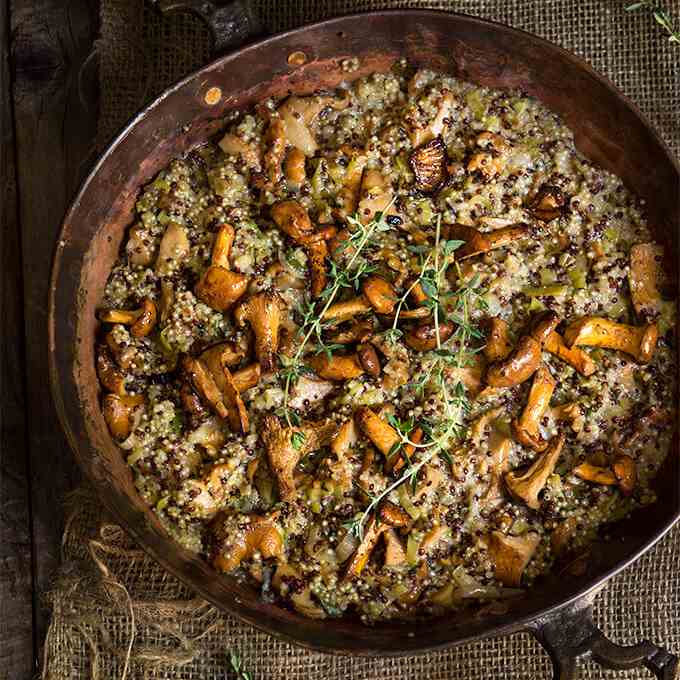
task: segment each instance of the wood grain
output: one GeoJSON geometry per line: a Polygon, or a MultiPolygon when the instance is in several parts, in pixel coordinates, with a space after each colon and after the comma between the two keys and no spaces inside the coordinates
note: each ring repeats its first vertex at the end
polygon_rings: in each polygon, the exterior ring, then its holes
{"type": "MultiPolygon", "coordinates": [[[[91,161],[96,127],[96,87],[92,78],[79,78],[81,67],[90,54],[97,32],[98,3],[90,0],[10,0],[11,49],[21,235],[21,257],[23,276],[25,364],[26,372],[27,465],[30,472],[30,486],[33,552],[33,576],[34,640],[43,641],[48,620],[39,603],[39,594],[45,591],[58,566],[63,522],[63,504],[65,495],[74,488],[79,476],[57,420],[49,390],[47,360],[47,295],[52,254],[64,212],[91,161]]],[[[20,321],[17,326],[17,339],[21,338],[20,321]]],[[[35,657],[41,655],[37,645],[35,657]]]]}
{"type": "Polygon", "coordinates": [[[0,145],[0,178],[2,189],[0,201],[0,297],[0,384],[0,533],[0,680],[31,677],[33,670],[32,570],[28,472],[26,454],[25,389],[23,342],[22,280],[16,182],[15,152],[9,70],[7,5],[3,2],[0,6],[2,61],[0,65],[0,130],[2,138],[0,145]]]}

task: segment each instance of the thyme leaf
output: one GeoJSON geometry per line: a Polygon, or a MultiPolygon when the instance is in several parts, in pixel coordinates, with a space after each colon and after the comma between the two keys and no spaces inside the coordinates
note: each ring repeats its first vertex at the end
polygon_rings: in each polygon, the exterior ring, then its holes
{"type": "Polygon", "coordinates": [[[462,245],[461,241],[441,240],[441,216],[437,220],[434,246],[427,252],[419,246],[417,251],[422,259],[420,275],[398,300],[392,327],[388,332],[391,339],[397,340],[400,332],[397,326],[403,303],[418,282],[427,296],[426,303],[432,311],[437,347],[431,353],[431,362],[416,383],[405,385],[421,394],[431,382],[443,401],[443,416],[435,422],[424,421],[419,425],[428,439],[423,442],[415,442],[408,438],[416,423],[412,420],[402,421],[390,414],[387,419],[401,439],[390,450],[388,457],[400,450],[405,457],[406,464],[400,476],[380,493],[372,498],[362,514],[347,523],[347,528],[360,538],[363,536],[363,528],[375,508],[395,489],[407,482],[415,494],[419,471],[436,456],[441,455],[451,462],[448,450],[455,441],[464,438],[463,418],[471,409],[464,384],[458,380],[451,387],[447,369],[465,367],[476,350],[468,348],[470,341],[482,337],[472,322],[472,307],[482,301],[478,277],[461,285],[452,293],[443,294],[442,287],[447,269],[455,260],[455,250],[462,245]],[[440,321],[452,317],[456,320],[457,328],[448,347],[444,347],[440,331],[440,321]],[[405,454],[407,443],[412,451],[413,459],[405,454]],[[444,309],[442,302],[446,298],[451,310],[444,309]]]}
{"type": "Polygon", "coordinates": [[[314,337],[318,346],[317,353],[324,352],[330,357],[333,350],[333,345],[326,345],[323,339],[324,316],[335,300],[341,290],[346,289],[358,290],[364,276],[374,270],[374,266],[365,258],[365,251],[372,247],[376,235],[391,228],[384,218],[391,205],[382,212],[378,212],[370,222],[363,224],[356,216],[348,217],[349,236],[342,245],[343,249],[350,254],[343,268],[331,260],[327,285],[317,301],[301,306],[302,323],[298,332],[301,340],[293,357],[280,357],[284,368],[278,373],[284,384],[284,397],[282,411],[289,426],[292,426],[291,411],[289,404],[291,388],[305,372],[312,372],[303,363],[303,356],[309,342],[314,337]]]}
{"type": "Polygon", "coordinates": [[[654,19],[665,31],[668,35],[669,42],[680,44],[680,29],[675,27],[668,12],[663,8],[659,7],[649,0],[643,0],[629,5],[624,9],[628,12],[643,10],[651,13],[654,19]]]}
{"type": "Polygon", "coordinates": [[[236,680],[252,680],[252,676],[250,672],[246,671],[243,667],[242,662],[239,655],[235,651],[230,651],[229,656],[229,662],[232,669],[236,675],[236,680]]]}

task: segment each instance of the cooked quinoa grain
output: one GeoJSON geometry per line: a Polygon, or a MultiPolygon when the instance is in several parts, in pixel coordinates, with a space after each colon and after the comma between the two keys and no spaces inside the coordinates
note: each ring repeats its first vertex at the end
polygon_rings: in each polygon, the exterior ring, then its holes
{"type": "MultiPolygon", "coordinates": [[[[266,597],[314,618],[359,615],[363,621],[422,618],[490,604],[520,594],[552,570],[561,568],[638,507],[655,502],[654,479],[670,447],[675,399],[675,302],[669,298],[661,248],[645,221],[644,207],[617,178],[579,155],[568,127],[538,102],[518,92],[490,90],[429,71],[413,71],[401,60],[391,72],[359,79],[347,90],[265,103],[229,121],[223,137],[174,161],[140,192],[136,218],[106,285],[97,358],[104,416],[134,475],[137,489],[175,540],[209,560],[215,569],[248,581],[266,597]]],[[[358,66],[350,59],[342,68],[350,75],[358,66]]]]}

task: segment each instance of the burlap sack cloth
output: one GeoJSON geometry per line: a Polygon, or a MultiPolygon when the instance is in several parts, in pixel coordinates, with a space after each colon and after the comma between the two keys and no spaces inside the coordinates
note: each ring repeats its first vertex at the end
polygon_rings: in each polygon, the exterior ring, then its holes
{"type": "MultiPolygon", "coordinates": [[[[354,659],[309,652],[281,642],[213,609],[149,558],[128,539],[122,529],[108,520],[97,501],[85,491],[70,500],[72,511],[63,539],[63,566],[52,590],[45,596],[53,614],[45,649],[44,677],[53,680],[133,678],[197,680],[234,677],[228,669],[229,650],[237,651],[254,678],[284,680],[388,680],[522,678],[550,678],[548,657],[528,635],[523,634],[481,642],[444,652],[402,659],[354,659]]],[[[418,7],[453,9],[498,20],[543,36],[580,55],[632,97],[678,154],[680,150],[680,46],[670,45],[649,15],[624,13],[622,3],[593,0],[463,0],[459,2],[355,0],[255,0],[263,21],[271,32],[342,13],[388,7],[418,7]]],[[[139,0],[102,0],[102,35],[98,44],[102,102],[99,142],[104,142],[148,99],[172,81],[209,59],[209,34],[198,20],[186,15],[159,18],[139,0]]],[[[680,529],[676,529],[658,546],[612,582],[596,602],[597,622],[615,642],[631,644],[649,636],[678,652],[680,648],[680,529]]],[[[589,665],[581,671],[584,678],[612,677],[612,673],[589,665]]],[[[680,22],[680,0],[665,3],[676,21],[680,22]]],[[[643,671],[629,671],[620,677],[635,678],[650,677],[643,671]]]]}

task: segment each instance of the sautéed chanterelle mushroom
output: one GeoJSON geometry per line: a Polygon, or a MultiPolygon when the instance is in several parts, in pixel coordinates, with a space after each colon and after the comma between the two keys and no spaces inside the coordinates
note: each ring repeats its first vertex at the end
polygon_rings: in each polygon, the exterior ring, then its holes
{"type": "Polygon", "coordinates": [[[644,220],[644,208],[615,177],[576,152],[570,131],[542,105],[518,92],[498,92],[398,63],[391,73],[361,78],[348,89],[267,102],[228,121],[224,136],[172,162],[140,193],[136,217],[109,279],[99,315],[102,324],[97,356],[104,418],[132,468],[138,490],[177,542],[206,556],[215,569],[249,581],[268,597],[315,619],[357,613],[367,622],[428,616],[466,607],[497,607],[606,536],[606,526],[656,499],[651,484],[669,448],[675,403],[675,305],[662,264],[663,252],[644,220]]]}

